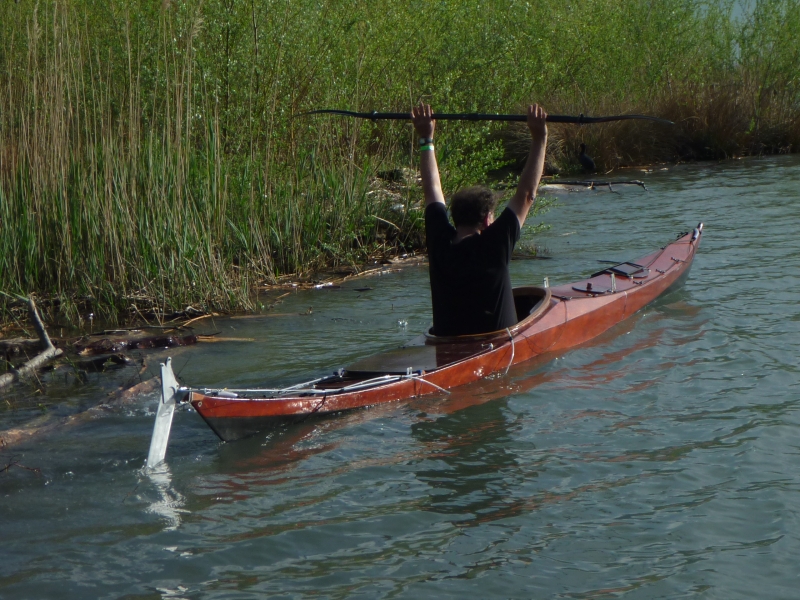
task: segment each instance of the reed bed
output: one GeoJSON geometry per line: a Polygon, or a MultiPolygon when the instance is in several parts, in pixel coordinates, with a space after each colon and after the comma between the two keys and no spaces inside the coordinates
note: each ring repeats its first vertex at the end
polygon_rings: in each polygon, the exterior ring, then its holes
{"type": "MultiPolygon", "coordinates": [[[[565,173],[576,168],[577,144],[587,142],[600,169],[655,162],[796,151],[800,145],[800,0],[759,0],[747,5],[689,0],[589,0],[580,3],[465,0],[417,5],[394,0],[355,3],[337,0],[171,1],[21,1],[0,4],[0,290],[12,294],[38,293],[51,308],[51,317],[77,323],[90,312],[114,321],[147,311],[161,315],[191,305],[203,309],[249,309],[257,287],[282,275],[335,265],[357,265],[372,257],[418,247],[421,241],[420,189],[413,183],[397,186],[386,173],[414,172],[413,135],[409,124],[358,122],[332,117],[303,117],[300,113],[316,108],[404,110],[423,98],[440,111],[513,112],[538,99],[553,113],[649,113],[675,120],[675,128],[628,122],[595,127],[551,127],[551,168],[565,173]]],[[[446,191],[489,180],[492,172],[521,160],[526,150],[525,132],[489,124],[440,124],[436,141],[446,191]]],[[[8,296],[0,295],[0,311],[8,311],[8,296]]]]}

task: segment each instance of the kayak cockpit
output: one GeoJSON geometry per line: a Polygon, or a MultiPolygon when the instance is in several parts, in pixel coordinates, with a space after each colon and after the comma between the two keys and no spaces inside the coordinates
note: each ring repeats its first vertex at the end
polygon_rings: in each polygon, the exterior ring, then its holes
{"type": "Polygon", "coordinates": [[[404,346],[365,358],[345,368],[345,373],[358,376],[382,374],[401,374],[430,372],[492,350],[500,344],[507,342],[534,323],[550,306],[551,294],[549,289],[536,286],[526,286],[513,289],[514,298],[518,321],[512,328],[483,333],[459,336],[436,336],[429,332],[423,336],[416,338],[404,346]]]}
{"type": "Polygon", "coordinates": [[[521,286],[513,289],[513,293],[518,322],[513,327],[484,333],[455,336],[437,336],[429,331],[425,335],[428,344],[458,344],[479,342],[496,344],[514,337],[529,327],[541,317],[551,306],[551,289],[537,286],[521,286]]]}

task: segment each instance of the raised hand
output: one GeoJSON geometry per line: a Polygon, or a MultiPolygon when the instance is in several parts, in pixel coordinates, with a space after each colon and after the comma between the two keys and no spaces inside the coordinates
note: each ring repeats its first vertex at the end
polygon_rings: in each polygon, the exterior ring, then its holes
{"type": "Polygon", "coordinates": [[[527,124],[533,139],[538,141],[547,137],[547,128],[546,123],[547,113],[542,107],[537,104],[533,104],[528,106],[527,120],[527,124]]]}
{"type": "Polygon", "coordinates": [[[418,106],[412,108],[411,119],[417,133],[420,138],[434,138],[435,122],[433,118],[433,112],[429,104],[425,104],[421,101],[418,106]]]}

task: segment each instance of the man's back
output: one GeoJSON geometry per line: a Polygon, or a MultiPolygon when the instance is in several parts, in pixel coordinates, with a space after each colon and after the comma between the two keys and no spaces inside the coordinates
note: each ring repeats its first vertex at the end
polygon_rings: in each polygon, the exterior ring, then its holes
{"type": "Polygon", "coordinates": [[[451,201],[451,211],[455,227],[449,223],[434,147],[435,120],[431,106],[422,102],[411,110],[411,118],[420,143],[420,172],[426,207],[426,223],[434,319],[434,333],[439,336],[489,332],[512,326],[517,321],[508,269],[511,253],[529,211],[533,207],[543,170],[547,139],[546,112],[536,104],[529,105],[526,121],[531,135],[531,150],[518,182],[517,189],[501,216],[493,223],[493,213],[496,199],[487,188],[467,188],[456,193],[451,201]]]}
{"type": "Polygon", "coordinates": [[[433,333],[441,336],[474,334],[498,330],[513,326],[517,320],[508,268],[512,250],[519,237],[519,221],[511,209],[506,209],[497,220],[481,232],[467,237],[456,243],[456,230],[449,222],[445,206],[439,202],[426,207],[426,232],[430,269],[433,311],[433,333]]]}

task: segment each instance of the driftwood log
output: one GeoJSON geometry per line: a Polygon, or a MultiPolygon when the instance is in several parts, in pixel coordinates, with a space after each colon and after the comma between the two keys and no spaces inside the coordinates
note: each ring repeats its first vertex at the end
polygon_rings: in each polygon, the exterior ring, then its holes
{"type": "Polygon", "coordinates": [[[62,350],[54,346],[48,335],[39,315],[33,297],[28,298],[28,308],[29,318],[39,338],[40,344],[41,352],[18,368],[0,376],[0,389],[9,385],[15,381],[29,377],[35,374],[36,370],[40,368],[56,357],[62,354],[62,350]]]}
{"type": "Polygon", "coordinates": [[[81,340],[74,344],[75,350],[82,356],[89,356],[101,354],[115,354],[127,350],[135,350],[176,347],[196,344],[198,340],[194,333],[180,335],[166,334],[156,336],[119,338],[115,339],[109,338],[104,338],[90,342],[81,340]]]}
{"type": "Polygon", "coordinates": [[[79,369],[89,372],[103,372],[110,369],[123,367],[135,364],[134,361],[122,354],[119,353],[115,354],[107,354],[96,356],[87,359],[76,361],[75,366],[79,369]]]}
{"type": "Polygon", "coordinates": [[[639,180],[622,180],[610,181],[594,180],[572,181],[550,180],[544,183],[548,186],[574,186],[583,187],[594,190],[600,187],[608,187],[609,191],[614,192],[612,185],[636,185],[642,187],[645,191],[649,191],[644,183],[639,180]]]}

